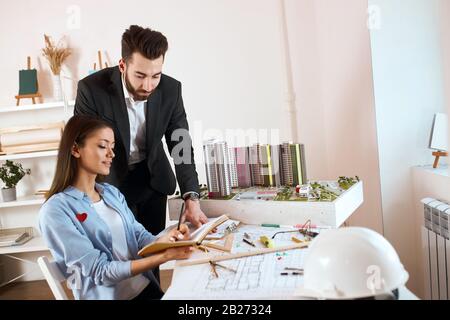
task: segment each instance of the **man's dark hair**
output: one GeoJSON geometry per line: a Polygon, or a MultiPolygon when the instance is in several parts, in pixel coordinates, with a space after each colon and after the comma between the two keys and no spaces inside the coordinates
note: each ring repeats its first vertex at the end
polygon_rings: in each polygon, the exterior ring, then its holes
{"type": "Polygon", "coordinates": [[[134,52],[138,52],[148,59],[153,60],[159,58],[162,54],[163,58],[168,49],[168,43],[166,37],[162,33],[150,29],[135,25],[131,25],[123,34],[122,39],[122,57],[127,63],[134,52]]]}

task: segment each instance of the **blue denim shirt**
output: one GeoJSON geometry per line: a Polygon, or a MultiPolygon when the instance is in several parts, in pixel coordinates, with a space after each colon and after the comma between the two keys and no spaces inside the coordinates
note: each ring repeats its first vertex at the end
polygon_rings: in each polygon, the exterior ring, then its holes
{"type": "MultiPolygon", "coordinates": [[[[39,212],[39,226],[43,237],[61,271],[70,281],[75,299],[115,299],[115,284],[131,276],[131,261],[118,261],[113,259],[112,240],[110,230],[106,224],[96,212],[89,197],[81,191],[69,185],[64,191],[54,195],[44,203],[39,212]]],[[[143,247],[157,238],[146,230],[135,218],[128,206],[124,197],[118,189],[111,185],[104,183],[100,184],[96,183],[96,188],[106,204],[117,211],[123,220],[128,248],[133,260],[141,258],[136,253],[143,247]]],[[[156,281],[151,271],[143,274],[152,281],[156,281]]]]}

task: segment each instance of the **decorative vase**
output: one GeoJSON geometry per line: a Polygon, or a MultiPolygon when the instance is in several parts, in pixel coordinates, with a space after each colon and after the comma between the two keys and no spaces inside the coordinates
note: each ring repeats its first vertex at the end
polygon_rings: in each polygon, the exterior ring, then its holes
{"type": "Polygon", "coordinates": [[[2,190],[2,194],[3,202],[14,201],[17,199],[16,193],[16,189],[15,187],[13,188],[3,188],[2,190]]]}
{"type": "Polygon", "coordinates": [[[53,74],[52,76],[53,88],[53,95],[55,100],[58,101],[63,101],[63,95],[62,86],[61,77],[62,76],[53,74]]]}

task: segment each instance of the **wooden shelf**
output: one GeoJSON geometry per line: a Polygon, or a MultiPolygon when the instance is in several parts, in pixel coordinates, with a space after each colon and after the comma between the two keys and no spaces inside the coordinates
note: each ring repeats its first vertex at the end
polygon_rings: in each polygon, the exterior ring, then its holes
{"type": "Polygon", "coordinates": [[[5,208],[20,207],[27,206],[40,205],[44,203],[45,199],[43,196],[39,196],[37,195],[35,196],[31,196],[19,198],[15,201],[4,202],[0,202],[0,209],[5,208]]]}
{"type": "Polygon", "coordinates": [[[58,150],[52,150],[48,151],[43,151],[26,153],[5,155],[1,155],[0,157],[0,161],[11,160],[23,159],[36,158],[46,157],[55,156],[58,154],[58,150]]]}
{"type": "MultiPolygon", "coordinates": [[[[47,109],[59,108],[63,108],[64,106],[64,102],[62,101],[59,101],[55,102],[51,102],[40,104],[33,104],[21,106],[0,107],[0,113],[16,112],[25,111],[31,111],[47,109]]],[[[67,102],[69,107],[73,107],[75,103],[75,100],[71,100],[67,102]]]]}
{"type": "Polygon", "coordinates": [[[25,253],[28,252],[47,251],[49,250],[47,246],[46,246],[42,237],[38,236],[36,236],[24,244],[23,245],[4,247],[0,247],[0,255],[5,254],[25,253]]]}

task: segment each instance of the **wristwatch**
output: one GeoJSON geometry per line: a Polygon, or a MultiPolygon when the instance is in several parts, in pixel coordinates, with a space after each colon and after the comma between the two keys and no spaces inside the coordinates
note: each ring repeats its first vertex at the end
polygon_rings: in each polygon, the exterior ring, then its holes
{"type": "Polygon", "coordinates": [[[186,194],[183,198],[184,201],[188,200],[189,198],[189,200],[198,201],[199,199],[199,194],[195,192],[190,192],[186,194]]]}

